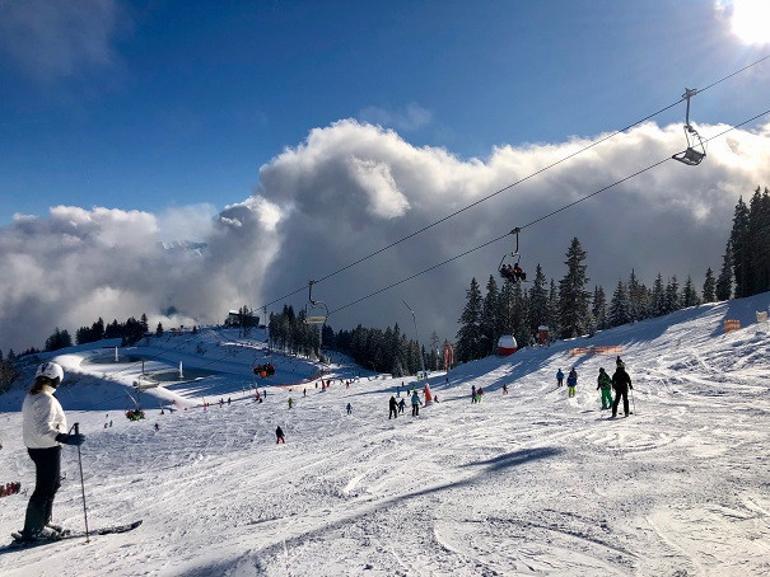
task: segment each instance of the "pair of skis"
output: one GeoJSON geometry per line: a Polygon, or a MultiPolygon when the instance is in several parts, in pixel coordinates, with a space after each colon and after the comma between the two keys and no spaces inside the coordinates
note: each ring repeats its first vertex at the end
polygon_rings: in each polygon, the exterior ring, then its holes
{"type": "MultiPolygon", "coordinates": [[[[11,550],[31,548],[55,543],[67,540],[82,538],[86,537],[86,531],[64,531],[59,534],[50,538],[31,541],[24,541],[20,533],[11,533],[14,541],[0,550],[10,551],[11,550]]],[[[88,535],[103,535],[125,533],[129,532],[137,528],[142,524],[143,520],[139,520],[126,524],[109,526],[96,529],[90,529],[88,535]]]]}

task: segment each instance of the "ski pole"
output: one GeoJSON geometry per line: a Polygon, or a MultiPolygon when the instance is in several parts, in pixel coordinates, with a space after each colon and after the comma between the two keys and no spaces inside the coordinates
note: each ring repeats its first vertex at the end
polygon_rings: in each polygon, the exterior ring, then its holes
{"type": "MultiPolygon", "coordinates": [[[[80,445],[77,445],[78,459],[82,493],[84,517],[86,538],[86,543],[90,542],[89,529],[88,525],[87,512],[86,498],[84,484],[84,480],[80,445]]],[[[75,423],[73,427],[75,435],[79,435],[79,423],[75,423]]]]}

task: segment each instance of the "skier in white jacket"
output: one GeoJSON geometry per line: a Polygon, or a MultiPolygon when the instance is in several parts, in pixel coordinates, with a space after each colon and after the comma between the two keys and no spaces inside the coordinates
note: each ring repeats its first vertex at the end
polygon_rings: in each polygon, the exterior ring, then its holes
{"type": "Polygon", "coordinates": [[[36,485],[27,507],[24,527],[21,536],[24,541],[35,541],[43,539],[55,539],[60,530],[50,526],[53,501],[60,484],[60,463],[61,443],[78,446],[84,442],[85,438],[82,434],[68,434],[66,419],[64,412],[54,393],[64,376],[63,368],[55,362],[45,362],[38,367],[34,382],[24,400],[22,409],[23,429],[23,440],[36,467],[36,485]]]}

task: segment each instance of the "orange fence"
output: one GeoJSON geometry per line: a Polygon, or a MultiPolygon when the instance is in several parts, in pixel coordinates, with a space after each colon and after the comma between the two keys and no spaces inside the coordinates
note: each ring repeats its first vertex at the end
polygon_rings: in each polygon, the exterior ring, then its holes
{"type": "Polygon", "coordinates": [[[724,319],[724,332],[727,333],[737,330],[741,329],[741,324],[740,320],[730,319],[724,319]]]}
{"type": "Polygon", "coordinates": [[[580,347],[570,349],[570,356],[579,356],[595,354],[619,355],[624,352],[623,347],[618,345],[608,345],[604,346],[580,347]]]}

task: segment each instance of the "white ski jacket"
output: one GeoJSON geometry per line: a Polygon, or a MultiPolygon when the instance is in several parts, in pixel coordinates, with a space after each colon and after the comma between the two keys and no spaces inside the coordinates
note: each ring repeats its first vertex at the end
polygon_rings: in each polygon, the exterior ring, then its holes
{"type": "Polygon", "coordinates": [[[42,449],[55,447],[60,445],[55,438],[60,433],[67,433],[67,424],[64,412],[59,402],[54,396],[55,388],[45,385],[39,394],[27,394],[24,400],[22,409],[23,431],[23,440],[27,448],[34,449],[42,449]]]}

